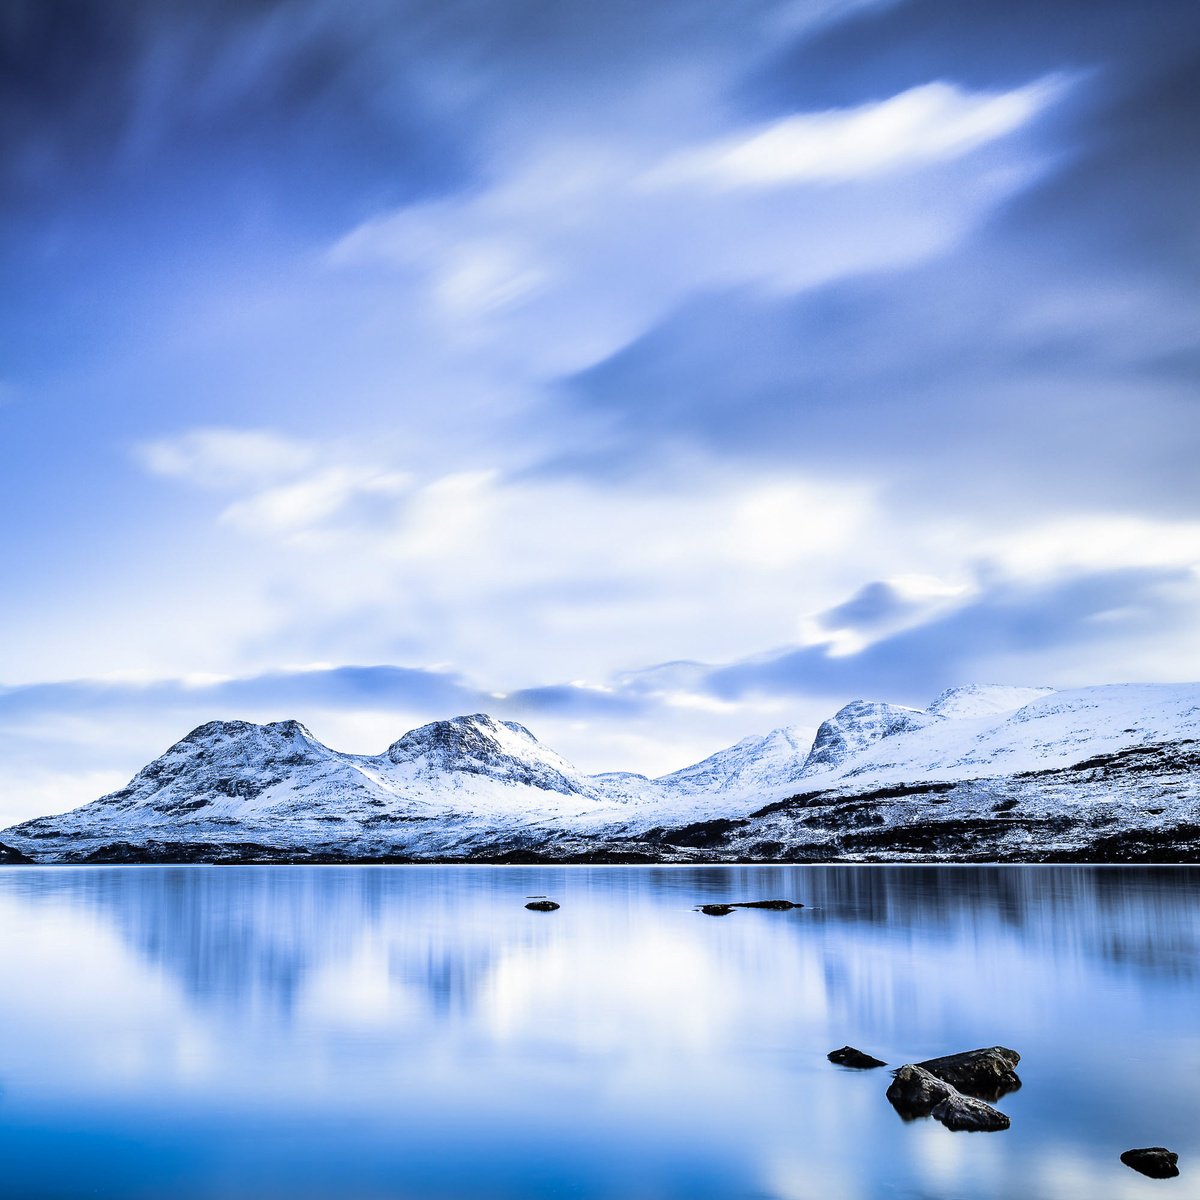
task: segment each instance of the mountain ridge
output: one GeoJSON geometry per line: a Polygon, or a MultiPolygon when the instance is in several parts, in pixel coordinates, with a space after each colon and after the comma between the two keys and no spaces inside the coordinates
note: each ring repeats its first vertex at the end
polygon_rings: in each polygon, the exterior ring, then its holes
{"type": "Polygon", "coordinates": [[[479,713],[429,723],[405,733],[378,755],[347,755],[324,745],[299,721],[210,721],[187,733],[117,791],[63,815],[29,820],[2,832],[0,843],[35,861],[84,861],[117,845],[169,855],[172,847],[216,846],[207,856],[217,860],[233,845],[254,845],[256,855],[472,859],[513,852],[568,856],[626,853],[667,861],[704,855],[770,861],[796,854],[820,857],[958,855],[986,842],[999,856],[1077,850],[1090,839],[1200,824],[1195,734],[1200,727],[1200,685],[1128,684],[1059,691],[973,685],[944,692],[922,710],[875,701],[852,701],[822,723],[809,747],[795,726],[744,739],[690,766],[653,779],[625,772],[586,775],[520,724],[479,713]],[[888,851],[886,833],[895,841],[928,824],[928,845],[888,851]],[[1055,800],[1049,807],[1029,780],[1038,778],[1055,800]],[[1026,846],[1014,835],[1031,813],[1026,846]]]}

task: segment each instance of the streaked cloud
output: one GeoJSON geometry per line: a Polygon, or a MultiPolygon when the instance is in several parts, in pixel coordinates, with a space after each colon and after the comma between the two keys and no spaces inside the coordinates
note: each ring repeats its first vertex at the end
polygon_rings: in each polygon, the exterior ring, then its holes
{"type": "Polygon", "coordinates": [[[963,155],[1021,128],[1061,94],[1065,81],[1055,77],[1002,93],[969,93],[940,80],[924,84],[883,100],[854,108],[794,114],[759,129],[674,156],[651,175],[648,182],[660,186],[694,181],[728,188],[785,186],[803,183],[833,183],[910,170],[963,155]]]}

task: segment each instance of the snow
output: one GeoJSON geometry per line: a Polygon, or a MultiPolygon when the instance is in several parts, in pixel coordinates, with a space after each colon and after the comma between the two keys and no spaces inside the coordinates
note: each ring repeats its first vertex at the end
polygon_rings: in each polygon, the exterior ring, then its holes
{"type": "Polygon", "coordinates": [[[950,719],[979,717],[1014,711],[1053,691],[1049,688],[1016,687],[999,685],[970,685],[948,689],[940,694],[928,707],[927,712],[933,715],[950,719]]]}

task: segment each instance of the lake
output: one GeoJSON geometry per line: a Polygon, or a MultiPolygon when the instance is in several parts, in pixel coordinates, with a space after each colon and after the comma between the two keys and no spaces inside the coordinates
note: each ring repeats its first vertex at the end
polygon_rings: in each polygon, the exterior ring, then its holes
{"type": "Polygon", "coordinates": [[[932,868],[834,867],[603,868],[353,867],[6,868],[0,879],[0,1194],[25,1197],[613,1198],[655,1200],[1021,1197],[1200,1197],[1200,868],[932,868]],[[895,1064],[997,1043],[1020,1051],[1022,1088],[997,1102],[1013,1125],[1000,1133],[953,1133],[930,1120],[903,1122],[885,1100],[888,1072],[835,1068],[825,1054],[847,1042],[895,1064]],[[1159,1183],[1120,1164],[1121,1150],[1153,1144],[1179,1151],[1181,1177],[1159,1183]],[[716,919],[693,911],[695,903],[774,897],[804,901],[791,912],[744,910],[716,919]],[[557,913],[524,910],[537,895],[560,902],[557,913]]]}

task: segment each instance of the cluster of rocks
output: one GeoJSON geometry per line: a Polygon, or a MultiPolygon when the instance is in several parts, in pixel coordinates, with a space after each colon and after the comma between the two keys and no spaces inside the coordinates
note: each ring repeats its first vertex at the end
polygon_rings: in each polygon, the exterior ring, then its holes
{"type": "MultiPolygon", "coordinates": [[[[1010,1118],[989,1103],[1021,1087],[1015,1068],[1020,1060],[1019,1052],[997,1045],[904,1065],[895,1070],[885,1096],[904,1120],[932,1117],[952,1131],[996,1131],[1010,1128],[1010,1118]]],[[[1119,1155],[1122,1163],[1151,1178],[1170,1178],[1178,1176],[1178,1155],[1160,1146],[1129,1150],[1119,1155]]],[[[848,1045],[828,1053],[828,1061],[851,1069],[866,1070],[888,1065],[882,1060],[848,1045]]]]}
{"type": "MultiPolygon", "coordinates": [[[[886,1095],[897,1112],[906,1120],[932,1117],[954,1131],[994,1131],[1009,1128],[1010,1118],[988,1103],[1020,1087],[1020,1081],[1014,1070],[1021,1057],[1015,1050],[997,1046],[903,1065],[895,1071],[886,1095]]],[[[856,1069],[870,1069],[885,1066],[884,1062],[853,1047],[846,1046],[827,1055],[830,1062],[856,1069]]]]}
{"type": "MultiPolygon", "coordinates": [[[[710,916],[727,916],[737,908],[783,911],[804,908],[804,903],[782,899],[765,899],[752,901],[704,904],[697,906],[698,911],[710,916]]],[[[547,912],[557,910],[561,905],[543,897],[531,897],[524,907],[529,910],[547,912]]]]}
{"type": "Polygon", "coordinates": [[[780,911],[803,908],[803,903],[781,899],[768,899],[745,902],[710,903],[697,906],[697,911],[709,916],[726,916],[740,908],[780,911]]]}

